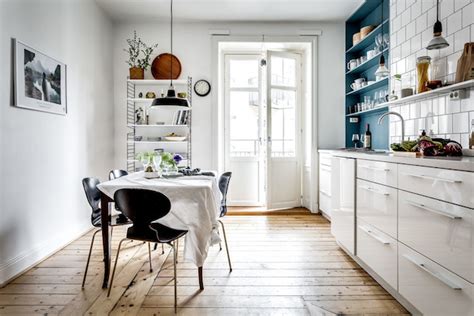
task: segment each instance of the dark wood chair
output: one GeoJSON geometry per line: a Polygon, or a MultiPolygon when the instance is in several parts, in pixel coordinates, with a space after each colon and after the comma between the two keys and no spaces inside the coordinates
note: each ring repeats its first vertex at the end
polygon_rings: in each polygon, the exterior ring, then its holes
{"type": "Polygon", "coordinates": [[[119,209],[132,221],[132,226],[128,228],[126,237],[120,241],[112,274],[108,294],[109,297],[112,287],[116,268],[122,242],[126,240],[136,240],[148,243],[150,267],[150,271],[152,271],[150,248],[150,243],[165,243],[172,247],[173,251],[174,277],[174,301],[175,313],[177,308],[177,280],[176,261],[177,257],[176,240],[184,236],[189,231],[174,229],[158,223],[154,222],[168,214],[171,208],[171,201],[163,194],[156,191],[141,189],[120,189],[115,192],[114,196],[114,200],[119,209]]]}
{"type": "MultiPolygon", "coordinates": [[[[101,206],[100,199],[101,194],[97,187],[100,182],[99,179],[91,177],[82,179],[82,183],[86,197],[90,206],[92,210],[91,217],[91,222],[92,226],[98,228],[93,234],[88,255],[88,257],[85,270],[82,284],[82,288],[84,288],[93,247],[96,235],[98,233],[101,231],[101,221],[102,223],[100,204],[101,206]]],[[[126,225],[131,223],[122,213],[117,215],[112,216],[108,219],[112,232],[114,226],[126,225]]]]}
{"type": "MultiPolygon", "coordinates": [[[[226,215],[227,211],[227,206],[226,202],[227,194],[231,177],[232,176],[232,172],[225,172],[220,176],[218,184],[220,190],[222,195],[221,206],[220,218],[223,218],[226,215]]],[[[227,253],[228,261],[230,272],[232,272],[232,268],[230,256],[226,234],[224,224],[221,219],[218,220],[221,225],[223,233],[226,250],[227,253]]],[[[222,250],[222,247],[220,243],[220,250],[222,250]]]]}

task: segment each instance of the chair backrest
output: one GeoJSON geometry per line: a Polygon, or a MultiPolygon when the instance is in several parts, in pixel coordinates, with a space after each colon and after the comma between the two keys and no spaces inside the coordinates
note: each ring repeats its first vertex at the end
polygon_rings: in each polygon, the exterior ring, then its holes
{"type": "Polygon", "coordinates": [[[124,170],[118,169],[114,169],[109,172],[109,180],[113,180],[124,176],[128,175],[128,172],[124,170]]]}
{"type": "Polygon", "coordinates": [[[122,213],[133,222],[133,226],[128,229],[127,234],[127,238],[142,240],[152,240],[156,233],[148,227],[150,223],[168,214],[171,208],[171,202],[165,195],[159,192],[145,189],[118,189],[114,195],[114,201],[122,213]]]}
{"type": "Polygon", "coordinates": [[[100,183],[99,179],[93,177],[83,178],[82,182],[86,197],[88,202],[92,209],[91,220],[93,225],[99,220],[101,216],[100,201],[101,194],[97,186],[100,183]]]}
{"type": "Polygon", "coordinates": [[[218,185],[222,195],[221,206],[221,212],[220,216],[222,217],[226,215],[227,211],[226,199],[230,181],[232,174],[232,172],[225,172],[220,176],[218,185]]]}

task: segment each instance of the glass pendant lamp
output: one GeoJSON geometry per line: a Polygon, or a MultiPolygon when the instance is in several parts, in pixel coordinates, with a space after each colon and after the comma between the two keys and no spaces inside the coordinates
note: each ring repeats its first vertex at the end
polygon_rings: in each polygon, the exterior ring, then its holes
{"type": "MultiPolygon", "coordinates": [[[[173,58],[170,58],[170,86],[165,97],[155,98],[150,106],[174,106],[189,107],[189,103],[187,98],[180,98],[176,97],[176,92],[173,85],[173,73],[172,75],[173,58]]],[[[170,0],[170,11],[171,17],[170,28],[171,34],[170,38],[171,54],[173,57],[173,0],[170,0]]]]}
{"type": "MultiPolygon", "coordinates": [[[[385,58],[382,51],[382,53],[379,59],[379,65],[375,73],[376,79],[377,80],[379,80],[389,76],[390,75],[390,71],[388,69],[385,65],[385,58]]],[[[383,1],[381,5],[382,11],[382,23],[384,22],[383,5],[383,1]]],[[[381,29],[381,30],[383,34],[383,26],[381,29]]]]}

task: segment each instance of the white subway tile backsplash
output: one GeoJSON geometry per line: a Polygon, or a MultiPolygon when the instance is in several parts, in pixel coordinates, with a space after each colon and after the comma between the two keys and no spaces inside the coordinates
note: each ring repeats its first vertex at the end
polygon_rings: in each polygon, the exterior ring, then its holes
{"type": "Polygon", "coordinates": [[[460,143],[463,148],[469,148],[469,133],[463,133],[465,134],[461,134],[461,138],[460,143]]]}
{"type": "Polygon", "coordinates": [[[452,115],[441,115],[443,116],[439,116],[439,120],[438,133],[443,134],[451,133],[452,131],[452,115]]]}
{"type": "Polygon", "coordinates": [[[453,133],[467,133],[469,130],[469,126],[468,121],[469,117],[468,112],[464,112],[460,113],[457,113],[453,115],[453,133]]]}
{"type": "Polygon", "coordinates": [[[474,3],[470,3],[470,4],[462,8],[462,27],[466,27],[470,26],[473,22],[474,16],[474,3]]]}
{"type": "MultiPolygon", "coordinates": [[[[402,88],[416,87],[416,57],[429,55],[432,59],[431,66],[431,78],[448,81],[453,84],[458,61],[465,42],[474,42],[474,0],[440,0],[440,19],[443,24],[443,33],[450,46],[441,50],[426,50],[427,45],[433,36],[433,26],[436,20],[436,0],[391,0],[391,49],[390,53],[392,73],[402,74],[402,88]]],[[[405,132],[406,138],[416,139],[423,129],[428,133],[445,138],[450,137],[466,147],[471,120],[474,120],[474,87],[464,99],[450,101],[448,96],[434,96],[416,103],[404,104],[390,108],[405,117],[405,132]]],[[[390,117],[390,142],[400,142],[401,128],[398,118],[390,117]]]]}
{"type": "Polygon", "coordinates": [[[449,100],[447,106],[447,113],[456,113],[460,112],[460,100],[449,100]]]}
{"type": "MultiPolygon", "coordinates": [[[[458,11],[453,14],[449,16],[448,15],[447,22],[447,27],[446,25],[447,30],[446,34],[449,35],[454,33],[458,31],[462,28],[462,11],[458,11]]],[[[449,1],[442,1],[445,2],[451,2],[449,1]]]]}
{"type": "Polygon", "coordinates": [[[470,41],[470,27],[466,27],[462,29],[454,34],[454,51],[458,51],[463,50],[464,46],[464,44],[470,41]]]}

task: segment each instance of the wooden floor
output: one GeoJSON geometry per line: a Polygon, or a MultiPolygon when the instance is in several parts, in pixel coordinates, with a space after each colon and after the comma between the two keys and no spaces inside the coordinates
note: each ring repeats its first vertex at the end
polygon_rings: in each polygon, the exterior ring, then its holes
{"type": "MultiPolygon", "coordinates": [[[[406,310],[395,300],[338,247],[330,233],[330,225],[323,217],[316,215],[276,215],[271,216],[229,216],[224,219],[227,230],[234,270],[229,274],[225,250],[219,252],[219,247],[212,247],[204,268],[205,290],[199,293],[196,267],[188,263],[178,262],[178,315],[275,315],[394,314],[407,314],[406,310]]],[[[172,265],[168,248],[163,256],[160,251],[153,251],[154,272],[149,272],[146,245],[137,242],[127,243],[118,263],[118,272],[110,298],[106,298],[106,291],[101,289],[102,277],[102,264],[100,238],[95,249],[85,290],[80,289],[91,236],[90,232],[22,275],[0,290],[0,314],[29,315],[37,314],[48,315],[60,314],[65,315],[174,315],[173,306],[172,265]]],[[[114,229],[113,245],[115,250],[125,230],[114,229]]]]}

